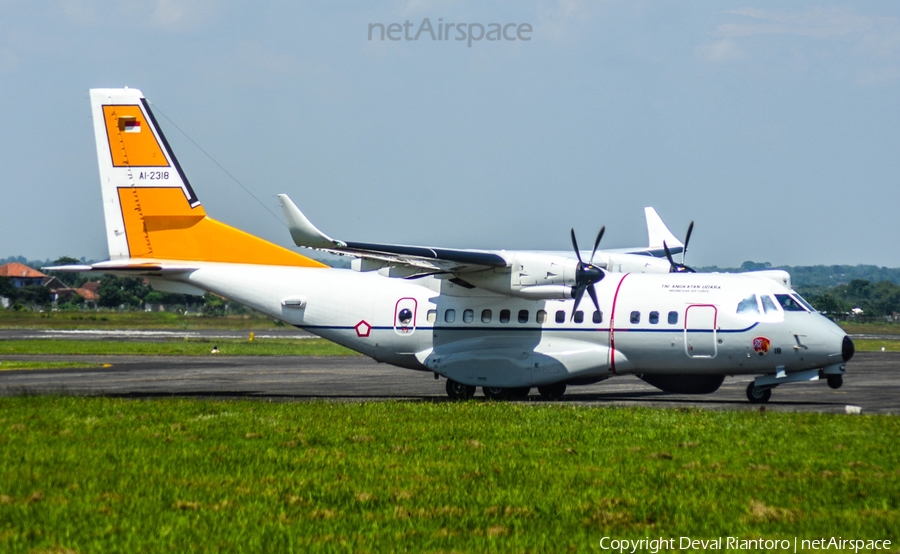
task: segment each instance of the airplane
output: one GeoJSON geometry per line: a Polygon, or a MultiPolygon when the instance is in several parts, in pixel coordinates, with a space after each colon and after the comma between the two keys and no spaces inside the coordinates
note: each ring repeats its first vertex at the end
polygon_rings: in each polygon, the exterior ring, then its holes
{"type": "Polygon", "coordinates": [[[110,260],[96,264],[49,267],[55,271],[98,272],[145,277],[155,290],[186,294],[215,293],[385,363],[445,378],[448,397],[458,400],[472,399],[479,386],[489,400],[525,398],[535,386],[543,398],[560,399],[570,386],[587,385],[620,375],[635,375],[662,391],[680,394],[713,394],[729,375],[755,375],[746,390],[750,403],[768,403],[774,388],[782,384],[825,379],[833,389],[841,386],[846,365],[855,352],[852,340],[834,323],[819,313],[791,288],[789,274],[779,270],[738,274],[697,273],[671,255],[686,250],[693,224],[683,244],[671,234],[653,210],[647,212],[650,247],[597,253],[604,229],[597,236],[589,254],[580,250],[572,230],[574,254],[519,251],[466,250],[352,242],[333,239],[316,228],[286,195],[279,196],[292,238],[300,246],[354,256],[351,269],[336,269],[208,217],[164,136],[146,99],[138,89],[91,89],[90,94],[110,260]],[[584,293],[592,302],[581,310],[584,293]]]}

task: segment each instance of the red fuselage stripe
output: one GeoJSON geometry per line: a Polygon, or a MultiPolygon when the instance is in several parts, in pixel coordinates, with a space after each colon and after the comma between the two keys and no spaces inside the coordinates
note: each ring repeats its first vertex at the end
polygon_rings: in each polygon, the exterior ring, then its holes
{"type": "Polygon", "coordinates": [[[615,314],[617,299],[623,282],[629,274],[625,274],[619,282],[616,289],[613,300],[610,319],[609,330],[610,335],[609,339],[610,347],[610,357],[611,371],[614,375],[616,373],[615,364],[615,314]]]}

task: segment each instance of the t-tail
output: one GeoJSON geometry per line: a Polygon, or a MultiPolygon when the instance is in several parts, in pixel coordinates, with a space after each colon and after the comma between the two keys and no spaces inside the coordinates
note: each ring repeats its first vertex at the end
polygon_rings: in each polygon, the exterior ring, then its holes
{"type": "Polygon", "coordinates": [[[110,262],[142,263],[161,261],[210,262],[309,267],[326,267],[320,263],[211,218],[206,213],[157,122],[150,105],[138,89],[92,89],[90,93],[110,262]]]}

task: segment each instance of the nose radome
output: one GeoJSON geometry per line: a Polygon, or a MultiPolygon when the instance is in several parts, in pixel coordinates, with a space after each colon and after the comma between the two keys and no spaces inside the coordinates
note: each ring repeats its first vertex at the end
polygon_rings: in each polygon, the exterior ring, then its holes
{"type": "Polygon", "coordinates": [[[844,336],[842,344],[842,357],[845,362],[849,361],[853,356],[855,352],[855,347],[853,342],[849,336],[844,336]]]}

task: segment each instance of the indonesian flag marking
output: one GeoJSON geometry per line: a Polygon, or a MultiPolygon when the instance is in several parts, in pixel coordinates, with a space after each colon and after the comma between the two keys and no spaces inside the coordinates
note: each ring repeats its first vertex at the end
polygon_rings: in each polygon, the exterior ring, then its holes
{"type": "Polygon", "coordinates": [[[129,133],[140,133],[141,129],[140,121],[133,117],[124,116],[119,118],[119,129],[124,132],[129,133]]]}

